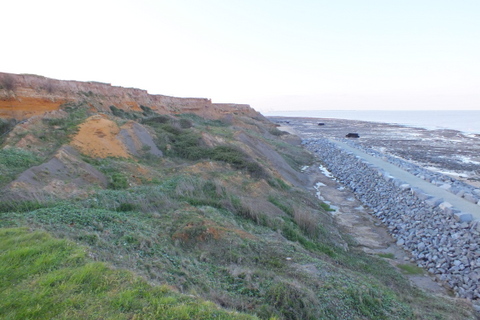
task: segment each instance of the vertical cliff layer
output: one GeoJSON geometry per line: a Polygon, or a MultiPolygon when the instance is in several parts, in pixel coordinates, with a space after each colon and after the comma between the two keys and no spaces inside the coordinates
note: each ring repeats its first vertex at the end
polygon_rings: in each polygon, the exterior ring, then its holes
{"type": "Polygon", "coordinates": [[[81,100],[89,103],[92,108],[99,112],[110,112],[110,105],[125,111],[142,111],[141,106],[145,106],[160,114],[193,113],[206,118],[215,119],[223,118],[227,114],[232,113],[254,117],[262,116],[248,105],[228,104],[216,104],[205,98],[183,98],[150,94],[145,90],[112,86],[111,84],[95,82],[63,81],[35,75],[0,73],[0,118],[13,118],[21,120],[50,111],[59,109],[62,104],[81,100]]]}

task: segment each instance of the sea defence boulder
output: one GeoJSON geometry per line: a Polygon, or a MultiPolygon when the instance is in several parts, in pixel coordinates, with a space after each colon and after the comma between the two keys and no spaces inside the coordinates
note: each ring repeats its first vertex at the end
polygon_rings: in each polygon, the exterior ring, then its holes
{"type": "Polygon", "coordinates": [[[477,286],[480,275],[480,242],[479,221],[472,221],[471,215],[457,210],[441,199],[433,197],[389,175],[385,172],[353,154],[346,151],[326,139],[308,139],[303,142],[306,147],[317,154],[327,168],[339,181],[352,190],[361,201],[372,209],[374,213],[386,226],[399,245],[410,252],[417,265],[422,267],[452,288],[457,296],[474,300],[480,299],[480,290],[477,286]]]}
{"type": "Polygon", "coordinates": [[[358,133],[348,133],[346,136],[346,138],[358,138],[360,137],[358,133]]]}

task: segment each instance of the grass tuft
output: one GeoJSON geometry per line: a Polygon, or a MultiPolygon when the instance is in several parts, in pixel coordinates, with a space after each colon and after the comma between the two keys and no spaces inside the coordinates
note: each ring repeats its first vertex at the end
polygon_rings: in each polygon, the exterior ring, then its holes
{"type": "Polygon", "coordinates": [[[420,267],[408,264],[398,264],[397,266],[400,270],[401,268],[402,273],[410,275],[417,275],[424,274],[424,270],[421,268],[420,267]]]}

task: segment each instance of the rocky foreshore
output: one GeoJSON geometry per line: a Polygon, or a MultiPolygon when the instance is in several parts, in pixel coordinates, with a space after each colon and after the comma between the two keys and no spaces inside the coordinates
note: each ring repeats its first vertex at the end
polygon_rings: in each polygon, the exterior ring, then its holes
{"type": "MultiPolygon", "coordinates": [[[[378,218],[386,225],[398,244],[410,252],[415,262],[452,288],[457,296],[473,300],[480,300],[480,234],[478,230],[479,222],[468,219],[462,219],[461,215],[456,215],[437,199],[428,195],[413,187],[397,179],[393,178],[380,169],[342,149],[325,139],[304,139],[304,145],[310,150],[318,154],[327,169],[343,184],[351,189],[362,202],[370,207],[378,218]]],[[[463,184],[454,182],[448,177],[419,168],[412,167],[407,169],[408,165],[400,161],[398,165],[418,176],[423,176],[428,180],[451,186],[445,189],[458,190],[457,194],[463,191],[463,195],[475,193],[476,188],[463,188],[463,184]]],[[[377,156],[385,157],[377,152],[377,156]]]]}
{"type": "Polygon", "coordinates": [[[425,169],[420,166],[404,160],[403,159],[382,153],[345,139],[344,142],[369,154],[387,161],[412,174],[443,189],[472,203],[480,205],[480,189],[464,182],[443,174],[425,169]]]}

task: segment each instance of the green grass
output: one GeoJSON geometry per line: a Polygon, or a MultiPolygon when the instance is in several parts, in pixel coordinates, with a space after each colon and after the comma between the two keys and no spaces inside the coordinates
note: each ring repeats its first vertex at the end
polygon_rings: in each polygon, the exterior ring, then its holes
{"type": "Polygon", "coordinates": [[[332,208],[331,208],[329,204],[325,203],[321,203],[320,205],[325,211],[330,212],[332,212],[336,210],[332,208]]]}
{"type": "MultiPolygon", "coordinates": [[[[8,312],[7,318],[84,318],[89,319],[216,318],[249,317],[220,310],[210,303],[194,298],[198,296],[227,308],[255,315],[263,319],[435,319],[472,319],[467,309],[423,293],[411,286],[400,272],[383,259],[360,252],[347,235],[342,234],[324,205],[312,195],[285,183],[282,179],[255,173],[261,162],[249,156],[235,138],[241,130],[247,130],[254,137],[273,147],[295,167],[306,164],[312,158],[296,146],[290,145],[267,132],[269,127],[252,118],[243,128],[241,116],[225,122],[205,119],[192,115],[162,116],[147,107],[141,106],[143,112],[135,113],[144,124],[155,130],[158,144],[166,155],[162,160],[148,161],[139,158],[139,165],[147,169],[149,177],[138,176],[136,160],[83,158],[107,176],[110,183],[106,190],[92,190],[87,199],[52,200],[48,202],[26,201],[0,204],[0,228],[24,226],[30,229],[43,229],[57,237],[72,241],[56,240],[42,233],[17,231],[13,242],[0,236],[0,259],[5,256],[19,271],[7,269],[5,288],[0,288],[0,312],[8,312]],[[151,286],[123,268],[142,276],[147,282],[172,286],[189,297],[174,292],[166,286],[151,286]],[[191,166],[202,161],[219,161],[212,169],[196,171],[203,166],[191,166]],[[38,241],[17,239],[31,234],[42,234],[38,241]],[[111,263],[117,270],[113,270],[107,265],[91,261],[89,257],[111,263]],[[26,263],[13,257],[18,253],[27,258],[26,263]],[[149,182],[137,187],[138,181],[154,178],[149,182]],[[85,246],[77,250],[73,242],[85,246]]],[[[68,125],[62,119],[44,122],[48,135],[66,126],[74,133],[75,121],[68,125]]],[[[133,115],[113,109],[125,120],[133,115]]],[[[81,114],[71,119],[82,119],[81,114]]]]}
{"type": "Polygon", "coordinates": [[[12,147],[0,149],[0,186],[5,184],[15,179],[18,174],[31,167],[40,164],[42,159],[33,153],[29,151],[12,147]]]}
{"type": "Polygon", "coordinates": [[[144,119],[143,123],[150,125],[156,131],[157,135],[156,145],[163,151],[166,156],[174,158],[179,158],[193,161],[204,160],[213,160],[228,163],[238,170],[243,170],[257,178],[263,178],[268,176],[262,166],[252,159],[243,151],[239,148],[231,144],[225,144],[212,147],[208,146],[203,142],[201,132],[206,131],[209,126],[224,128],[225,124],[216,120],[200,120],[198,116],[190,115],[181,115],[179,119],[171,117],[160,116],[144,119]]]}
{"type": "Polygon", "coordinates": [[[398,264],[397,266],[400,270],[401,268],[402,273],[410,275],[419,275],[424,274],[424,270],[421,268],[420,267],[408,264],[398,264]]]}
{"type": "Polygon", "coordinates": [[[378,253],[380,254],[376,254],[380,257],[388,259],[395,259],[395,255],[392,253],[378,253]]]}
{"type": "Polygon", "coordinates": [[[167,319],[255,319],[255,317],[221,310],[213,304],[197,298],[189,297],[177,293],[167,286],[153,286],[128,271],[110,268],[105,264],[89,260],[85,249],[65,240],[54,239],[44,232],[30,232],[25,229],[0,229],[0,311],[2,319],[167,319]]]}

